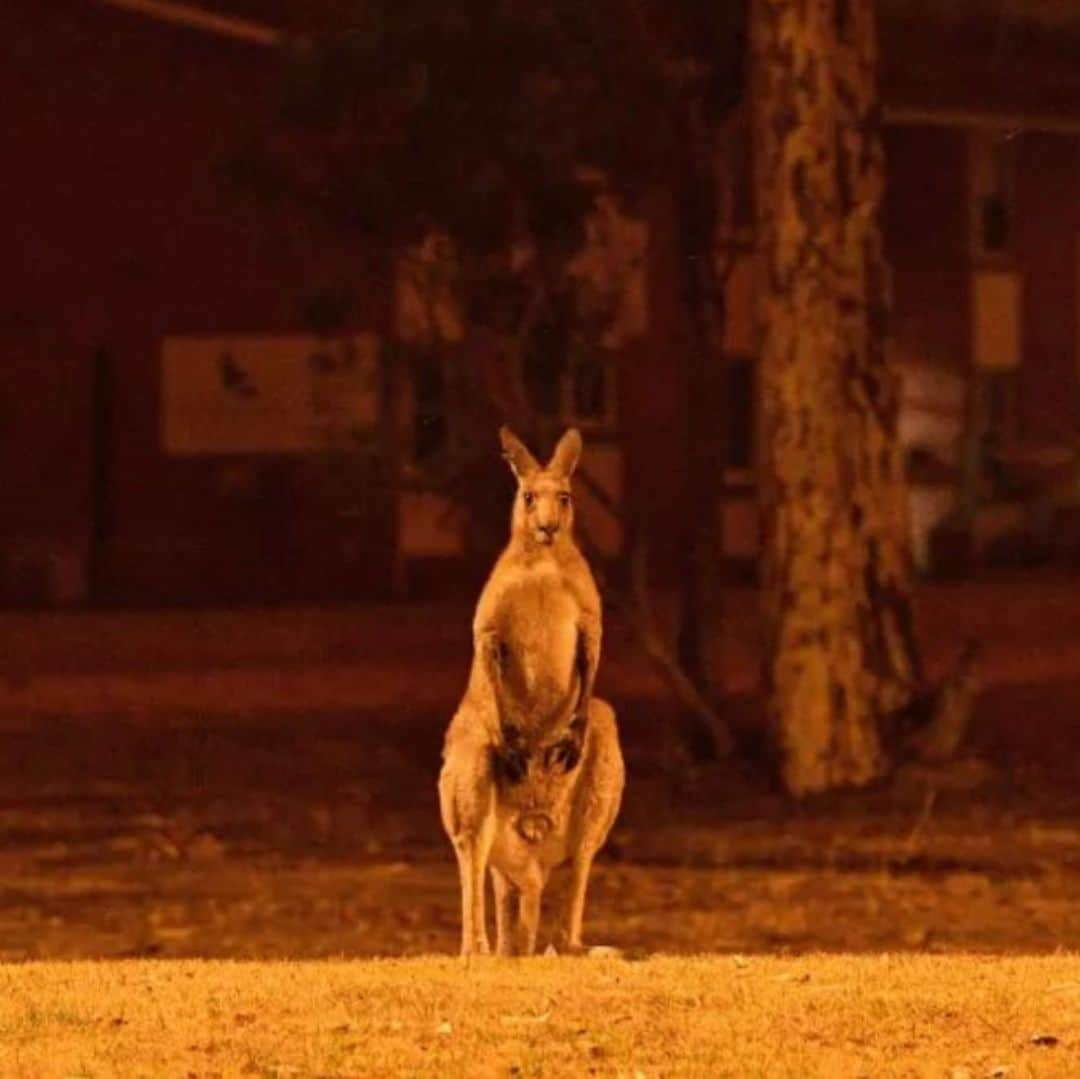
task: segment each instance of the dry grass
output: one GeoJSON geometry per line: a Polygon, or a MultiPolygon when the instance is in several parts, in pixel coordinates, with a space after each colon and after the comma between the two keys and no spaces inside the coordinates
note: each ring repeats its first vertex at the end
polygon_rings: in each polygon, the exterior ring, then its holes
{"type": "Polygon", "coordinates": [[[1009,958],[945,957],[726,958],[702,959],[479,961],[467,968],[450,959],[257,963],[170,961],[31,963],[0,966],[0,1076],[21,1076],[495,1076],[863,1076],[935,1076],[958,1079],[998,1076],[1080,1076],[1080,957],[1009,958]]]}

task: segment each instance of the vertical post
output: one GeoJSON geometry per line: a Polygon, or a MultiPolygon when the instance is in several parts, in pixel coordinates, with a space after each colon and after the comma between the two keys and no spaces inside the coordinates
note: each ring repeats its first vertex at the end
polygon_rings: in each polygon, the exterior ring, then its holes
{"type": "Polygon", "coordinates": [[[393,598],[401,599],[408,589],[407,570],[403,553],[399,516],[402,496],[403,463],[401,418],[403,366],[399,349],[391,336],[393,332],[391,319],[386,319],[378,350],[378,456],[377,467],[380,486],[384,486],[387,511],[390,515],[388,535],[391,548],[389,552],[390,586],[393,598]]]}
{"type": "Polygon", "coordinates": [[[91,513],[88,556],[88,597],[91,604],[98,607],[107,603],[110,597],[110,563],[113,532],[112,478],[111,474],[113,429],[113,381],[112,358],[104,347],[94,353],[91,392],[91,513]]]}
{"type": "MultiPolygon", "coordinates": [[[[718,512],[723,482],[723,438],[725,431],[722,384],[718,368],[723,299],[714,266],[716,233],[715,160],[712,141],[699,99],[687,104],[687,155],[679,208],[680,252],[682,259],[683,292],[690,325],[687,430],[691,519],[689,523],[689,549],[683,565],[677,648],[680,664],[706,701],[714,698],[721,686],[713,661],[713,649],[720,623],[717,562],[721,555],[718,512]]],[[[716,752],[709,733],[694,726],[687,731],[694,756],[709,758],[716,752]]]]}

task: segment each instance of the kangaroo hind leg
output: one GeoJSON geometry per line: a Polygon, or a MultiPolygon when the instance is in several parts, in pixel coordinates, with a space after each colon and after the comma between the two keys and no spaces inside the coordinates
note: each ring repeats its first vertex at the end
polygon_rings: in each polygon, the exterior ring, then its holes
{"type": "Polygon", "coordinates": [[[496,923],[496,954],[503,957],[515,955],[519,932],[519,891],[504,873],[492,867],[491,872],[494,890],[496,923]]]}

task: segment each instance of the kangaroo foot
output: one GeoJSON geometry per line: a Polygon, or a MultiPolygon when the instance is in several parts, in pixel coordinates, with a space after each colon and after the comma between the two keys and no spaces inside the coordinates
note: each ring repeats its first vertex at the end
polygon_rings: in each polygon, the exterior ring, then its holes
{"type": "Polygon", "coordinates": [[[470,942],[463,945],[460,953],[460,957],[466,959],[474,957],[480,957],[489,956],[491,953],[490,945],[487,939],[480,939],[474,942],[470,942]]]}

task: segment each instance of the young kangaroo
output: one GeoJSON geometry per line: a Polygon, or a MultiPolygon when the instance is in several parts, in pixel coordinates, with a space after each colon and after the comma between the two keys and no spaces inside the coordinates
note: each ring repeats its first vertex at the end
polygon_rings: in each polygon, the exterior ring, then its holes
{"type": "Polygon", "coordinates": [[[601,648],[601,603],[594,579],[572,536],[573,513],[570,483],[583,443],[577,430],[566,431],[545,468],[505,426],[499,431],[504,454],[517,479],[510,538],[479,598],[473,625],[474,654],[467,689],[447,731],[439,787],[442,821],[456,852],[461,882],[463,955],[489,952],[485,910],[486,869],[491,868],[496,906],[496,949],[500,956],[535,952],[542,892],[554,867],[570,860],[572,872],[569,900],[558,941],[564,950],[579,951],[587,881],[595,854],[605,841],[620,807],[625,774],[612,707],[592,695],[601,648]]]}

